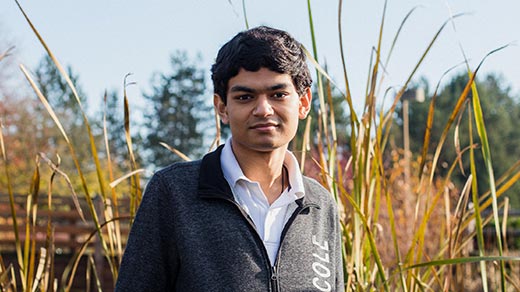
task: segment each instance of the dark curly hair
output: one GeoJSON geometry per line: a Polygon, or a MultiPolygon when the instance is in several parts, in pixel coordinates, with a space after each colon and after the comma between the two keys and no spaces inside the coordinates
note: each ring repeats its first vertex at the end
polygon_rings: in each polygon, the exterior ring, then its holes
{"type": "Polygon", "coordinates": [[[312,79],[307,65],[305,53],[301,44],[285,31],[264,26],[260,26],[239,33],[228,42],[222,46],[217,55],[216,60],[211,69],[214,88],[214,93],[218,94],[222,99],[224,103],[228,103],[226,97],[228,82],[232,77],[236,76],[241,68],[246,70],[255,72],[264,67],[275,72],[290,75],[297,92],[301,95],[305,92],[306,88],[310,87],[312,83],[312,79]]]}

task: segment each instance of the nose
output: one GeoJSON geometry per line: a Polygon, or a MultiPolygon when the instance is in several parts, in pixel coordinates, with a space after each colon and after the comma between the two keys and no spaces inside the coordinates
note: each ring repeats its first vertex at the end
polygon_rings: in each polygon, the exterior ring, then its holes
{"type": "Polygon", "coordinates": [[[274,112],[272,106],[269,101],[270,100],[266,97],[259,97],[255,106],[253,113],[253,115],[263,117],[272,115],[274,112]]]}

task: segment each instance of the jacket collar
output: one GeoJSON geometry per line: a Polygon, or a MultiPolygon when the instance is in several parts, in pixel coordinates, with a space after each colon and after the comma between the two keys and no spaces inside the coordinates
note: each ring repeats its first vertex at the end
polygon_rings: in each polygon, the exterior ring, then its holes
{"type": "Polygon", "coordinates": [[[230,187],[224,177],[220,161],[220,157],[224,145],[220,145],[216,150],[205,155],[202,160],[199,175],[199,183],[198,192],[200,197],[209,198],[221,198],[234,200],[230,187]]]}
{"type": "MultiPolygon", "coordinates": [[[[207,154],[202,158],[199,175],[198,195],[202,198],[213,199],[225,199],[235,201],[230,187],[223,174],[221,165],[220,158],[224,145],[221,145],[214,151],[207,154]]],[[[303,181],[305,189],[305,196],[295,201],[299,206],[314,205],[319,208],[318,200],[310,189],[308,178],[304,177],[303,181]]]]}

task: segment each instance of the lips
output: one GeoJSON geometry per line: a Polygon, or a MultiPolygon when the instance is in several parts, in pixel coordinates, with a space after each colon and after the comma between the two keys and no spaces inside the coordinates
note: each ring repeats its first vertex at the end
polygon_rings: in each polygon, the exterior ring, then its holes
{"type": "Polygon", "coordinates": [[[260,122],[262,123],[257,123],[250,127],[252,129],[263,131],[267,131],[275,129],[279,125],[275,122],[260,122]]]}

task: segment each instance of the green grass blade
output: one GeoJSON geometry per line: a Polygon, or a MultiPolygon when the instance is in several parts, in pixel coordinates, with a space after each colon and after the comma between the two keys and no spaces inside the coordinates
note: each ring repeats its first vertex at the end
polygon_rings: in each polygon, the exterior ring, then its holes
{"type": "MultiPolygon", "coordinates": [[[[500,225],[498,216],[497,197],[494,174],[492,167],[491,157],[485,127],[482,110],[480,104],[480,100],[478,95],[478,91],[474,82],[474,75],[476,72],[482,65],[487,57],[509,46],[509,44],[493,50],[485,55],[477,67],[475,73],[471,74],[468,62],[468,73],[470,77],[470,82],[473,98],[472,103],[475,116],[475,120],[477,127],[477,132],[480,138],[482,146],[482,150],[486,167],[488,171],[489,180],[492,204],[493,208],[493,214],[495,221],[495,226],[496,230],[499,255],[502,256],[502,247],[500,225]]],[[[502,260],[500,263],[501,277],[501,285],[502,291],[505,291],[505,264],[502,260]]]]}
{"type": "MultiPolygon", "coordinates": [[[[2,122],[0,119],[0,145],[2,157],[4,164],[4,170],[9,198],[10,209],[11,213],[11,217],[13,224],[13,229],[15,237],[15,246],[17,257],[18,265],[23,268],[23,255],[18,226],[18,222],[16,214],[15,201],[11,180],[9,169],[9,161],[6,152],[3,135],[3,131],[4,127],[2,122]]],[[[20,270],[22,280],[24,277],[24,271],[20,270]]]]}
{"type": "Polygon", "coordinates": [[[423,142],[423,147],[421,156],[421,160],[419,168],[419,178],[423,178],[424,167],[426,163],[431,137],[431,132],[433,127],[435,107],[438,92],[442,79],[450,72],[454,69],[461,65],[462,63],[454,66],[445,71],[442,75],[437,83],[434,93],[433,93],[428,112],[427,121],[423,142]]]}
{"type": "MultiPolygon", "coordinates": [[[[501,197],[504,193],[507,190],[520,179],[520,171],[517,172],[517,173],[512,176],[506,181],[501,185],[499,189],[497,189],[496,194],[497,198],[501,197]]],[[[491,193],[489,189],[479,198],[480,206],[483,210],[484,209],[488,207],[492,204],[492,198],[490,197],[491,193]]]]}
{"type": "Polygon", "coordinates": [[[305,167],[306,155],[307,153],[310,149],[310,132],[312,120],[312,116],[309,115],[307,118],[306,124],[302,141],[301,149],[300,170],[303,174],[305,167]]]}
{"type": "Polygon", "coordinates": [[[388,53],[385,63],[385,66],[386,68],[389,62],[398,39],[403,28],[407,21],[415,10],[418,8],[419,8],[419,6],[415,6],[410,10],[408,12],[401,22],[399,27],[395,35],[388,53]]]}
{"type": "Polygon", "coordinates": [[[433,180],[433,177],[435,173],[435,169],[442,149],[449,132],[454,121],[459,114],[468,95],[471,88],[471,84],[472,84],[475,78],[478,68],[470,76],[470,78],[465,87],[463,91],[459,97],[455,106],[446,124],[442,133],[438,144],[435,152],[432,164],[432,170],[430,174],[430,184],[433,180]]]}
{"type": "Polygon", "coordinates": [[[91,255],[88,256],[88,261],[90,264],[91,269],[94,277],[94,282],[96,285],[97,290],[98,292],[102,292],[102,288],[100,279],[98,273],[96,269],[96,267],[93,256],[91,255]]]}
{"type": "Polygon", "coordinates": [[[520,180],[520,170],[518,171],[500,186],[500,187],[496,192],[497,197],[498,197],[511,187],[514,184],[519,180],[520,180]]]}
{"type": "MultiPolygon", "coordinates": [[[[323,84],[322,79],[320,73],[318,69],[316,69],[316,78],[318,89],[318,95],[320,107],[321,121],[323,128],[323,133],[328,136],[328,119],[325,100],[323,84]]],[[[309,25],[310,29],[314,60],[318,60],[318,53],[317,49],[315,33],[314,29],[314,25],[310,0],[307,0],[308,15],[309,21],[309,25]]]]}
{"type": "MultiPolygon", "coordinates": [[[[477,175],[475,158],[474,154],[474,150],[472,147],[470,150],[470,166],[471,174],[474,178],[472,182],[472,200],[474,209],[475,217],[476,230],[478,251],[481,257],[485,255],[484,252],[485,247],[484,244],[483,228],[479,201],[479,197],[477,183],[477,175]]],[[[487,277],[487,271],[486,267],[485,262],[480,263],[481,272],[480,270],[483,288],[485,292],[489,291],[488,290],[487,277]]],[[[468,110],[469,116],[468,120],[470,145],[473,145],[473,128],[472,115],[470,110],[468,110]]]]}
{"type": "MultiPolygon", "coordinates": [[[[451,19],[444,22],[434,36],[421,56],[419,60],[410,74],[408,78],[405,82],[402,88],[397,95],[391,107],[388,111],[385,117],[384,124],[386,125],[391,118],[400,99],[407,87],[411,80],[433,46],[443,30],[448,23],[451,19]]],[[[453,15],[453,18],[459,17],[464,14],[453,15]]]]}
{"type": "Polygon", "coordinates": [[[379,89],[375,92],[380,92],[380,90],[384,80],[384,78],[387,74],[386,73],[386,68],[387,68],[398,39],[402,30],[403,29],[405,24],[414,11],[419,7],[417,6],[416,6],[409,11],[401,22],[401,23],[395,35],[391,45],[385,61],[383,65],[382,63],[381,65],[385,74],[382,74],[379,83],[379,89]]]}
{"type": "Polygon", "coordinates": [[[351,123],[351,127],[352,131],[351,135],[355,137],[357,135],[354,131],[359,123],[359,121],[354,108],[353,105],[352,99],[346,66],[345,55],[343,45],[343,37],[341,21],[342,3],[344,1],[340,0],[338,8],[338,34],[340,49],[341,63],[343,72],[346,91],[345,98],[349,107],[351,118],[350,117],[351,123]]]}
{"type": "Polygon", "coordinates": [[[312,45],[314,57],[317,61],[318,57],[317,46],[316,41],[314,28],[314,24],[312,14],[312,10],[310,0],[307,0],[307,5],[308,15],[310,30],[312,45]]]}
{"type": "Polygon", "coordinates": [[[247,15],[246,10],[245,0],[242,0],[243,15],[244,17],[245,24],[247,31],[250,27],[249,26],[248,19],[247,15]]]}
{"type": "Polygon", "coordinates": [[[378,40],[376,53],[376,57],[373,68],[372,67],[372,72],[369,84],[370,90],[367,94],[365,104],[366,108],[368,105],[368,112],[371,117],[375,115],[375,108],[376,104],[375,99],[375,90],[377,82],[377,79],[381,57],[381,49],[383,36],[383,32],[387,7],[387,0],[385,0],[384,4],[383,13],[381,19],[381,24],[380,24],[378,40]]]}
{"type": "MultiPolygon", "coordinates": [[[[476,86],[473,81],[472,85],[473,107],[475,116],[475,120],[477,127],[477,131],[480,138],[482,151],[489,178],[489,182],[492,200],[493,214],[495,225],[497,245],[499,256],[503,256],[503,247],[501,235],[501,228],[498,213],[498,207],[494,174],[491,156],[484,119],[476,86]]],[[[500,261],[502,291],[506,292],[505,269],[505,261],[500,261]]]]}
{"type": "Polygon", "coordinates": [[[388,214],[391,228],[392,238],[393,243],[395,252],[396,254],[397,266],[400,282],[401,280],[401,287],[405,292],[408,291],[405,276],[403,272],[402,265],[402,261],[397,235],[395,220],[395,216],[393,211],[392,200],[390,194],[389,189],[385,190],[387,209],[388,214]]]}

